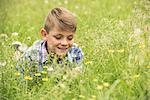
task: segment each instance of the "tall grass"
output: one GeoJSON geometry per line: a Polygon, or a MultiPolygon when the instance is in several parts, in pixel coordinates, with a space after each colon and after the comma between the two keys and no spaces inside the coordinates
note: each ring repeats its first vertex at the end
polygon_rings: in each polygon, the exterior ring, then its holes
{"type": "Polygon", "coordinates": [[[150,76],[150,15],[150,7],[149,9],[150,2],[147,0],[1,0],[0,3],[0,61],[0,100],[19,100],[23,99],[40,100],[48,100],[46,99],[59,100],[63,99],[66,100],[76,100],[80,99],[87,100],[106,100],[110,99],[117,100],[146,100],[150,99],[150,76]],[[40,29],[43,25],[44,19],[50,9],[58,6],[62,6],[67,8],[73,12],[77,16],[78,22],[78,27],[76,36],[75,40],[84,51],[84,59],[83,64],[84,69],[82,74],[76,77],[73,75],[60,73],[60,69],[53,73],[47,82],[44,82],[40,85],[36,85],[29,87],[28,81],[24,82],[15,80],[16,77],[14,73],[17,61],[14,60],[14,54],[15,50],[11,46],[13,41],[19,41],[28,45],[31,46],[34,41],[41,38],[38,33],[40,29]],[[17,36],[13,36],[12,34],[14,31],[20,34],[17,36]],[[27,39],[31,36],[31,40],[27,39]],[[5,33],[8,37],[4,36],[5,33]],[[59,78],[59,81],[56,80],[59,78]]]}

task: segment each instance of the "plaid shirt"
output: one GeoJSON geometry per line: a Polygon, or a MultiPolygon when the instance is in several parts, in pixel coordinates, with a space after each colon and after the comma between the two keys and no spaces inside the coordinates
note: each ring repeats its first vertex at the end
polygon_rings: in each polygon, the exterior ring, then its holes
{"type": "MultiPolygon", "coordinates": [[[[38,71],[43,71],[43,66],[47,65],[48,63],[49,65],[49,54],[47,52],[46,45],[45,47],[46,44],[47,43],[42,40],[37,40],[39,41],[35,41],[33,45],[34,46],[32,46],[25,52],[23,56],[20,60],[16,67],[17,69],[18,70],[22,72],[23,74],[25,69],[26,69],[25,67],[27,66],[38,65],[39,69],[38,67],[38,71]]],[[[77,46],[78,45],[74,43],[72,47],[69,50],[66,55],[65,60],[65,62],[69,62],[69,63],[76,64],[81,67],[80,65],[82,64],[83,54],[82,50],[80,50],[82,49],[77,47],[77,46]]],[[[63,64],[64,62],[63,62],[64,60],[60,60],[62,59],[58,60],[58,64],[63,64]]]]}

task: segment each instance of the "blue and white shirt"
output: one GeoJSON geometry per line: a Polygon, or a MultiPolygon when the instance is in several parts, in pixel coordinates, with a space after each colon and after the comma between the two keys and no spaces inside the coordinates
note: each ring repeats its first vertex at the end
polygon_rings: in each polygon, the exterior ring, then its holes
{"type": "MultiPolygon", "coordinates": [[[[49,57],[49,55],[46,48],[46,42],[42,40],[39,40],[35,41],[33,45],[30,47],[29,48],[23,55],[23,56],[18,63],[16,68],[18,68],[16,69],[22,73],[27,69],[27,70],[31,68],[30,67],[34,66],[38,66],[37,70],[39,71],[43,71],[43,66],[48,66],[48,65],[53,63],[53,60],[49,58],[51,58],[53,57],[49,57]]],[[[82,63],[83,57],[83,53],[81,48],[78,48],[77,44],[73,43],[72,47],[69,49],[66,55],[64,60],[59,59],[58,62],[58,64],[64,64],[66,62],[72,64],[77,64],[78,68],[82,63]]]]}

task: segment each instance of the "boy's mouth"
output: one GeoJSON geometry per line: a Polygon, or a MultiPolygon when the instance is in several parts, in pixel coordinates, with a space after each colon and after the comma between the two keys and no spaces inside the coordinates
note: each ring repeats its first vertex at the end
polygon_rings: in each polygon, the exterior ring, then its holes
{"type": "Polygon", "coordinates": [[[63,48],[57,47],[58,49],[64,52],[68,49],[68,48],[61,47],[63,48]]]}

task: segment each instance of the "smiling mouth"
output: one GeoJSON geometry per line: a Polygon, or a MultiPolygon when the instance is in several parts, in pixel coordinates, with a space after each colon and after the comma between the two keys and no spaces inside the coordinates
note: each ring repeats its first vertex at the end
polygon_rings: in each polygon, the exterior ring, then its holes
{"type": "Polygon", "coordinates": [[[62,51],[66,51],[67,49],[68,48],[63,48],[57,47],[58,49],[62,51]]]}

